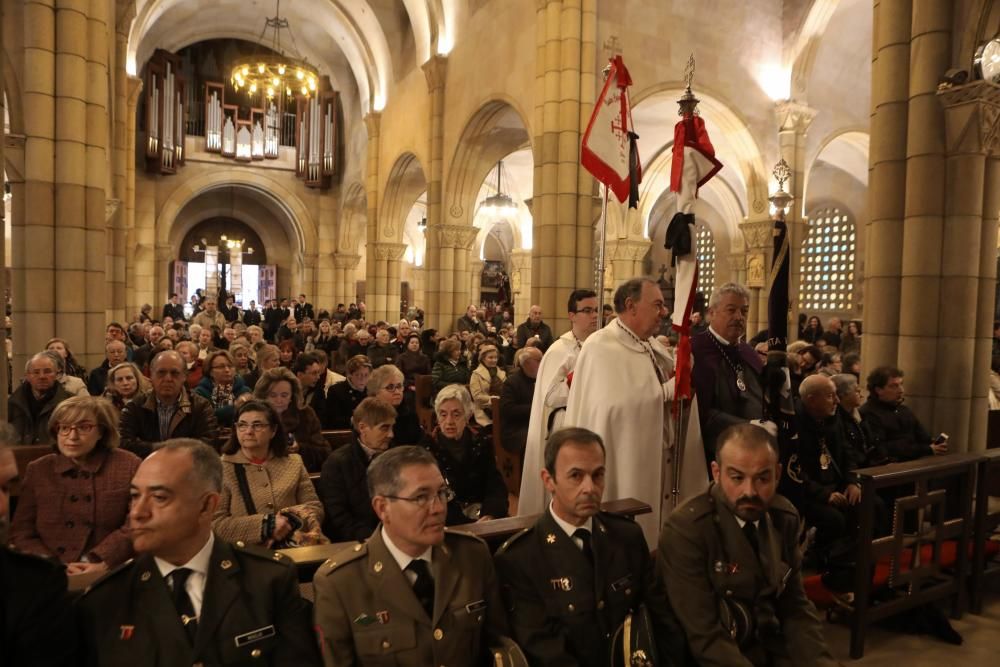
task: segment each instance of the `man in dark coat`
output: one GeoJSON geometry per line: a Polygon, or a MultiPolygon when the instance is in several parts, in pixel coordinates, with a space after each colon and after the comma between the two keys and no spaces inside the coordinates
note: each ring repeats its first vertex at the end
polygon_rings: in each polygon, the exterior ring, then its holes
{"type": "MultiPolygon", "coordinates": [[[[651,633],[656,639],[660,665],[673,666],[684,664],[684,635],[671,608],[663,588],[654,575],[654,567],[642,530],[633,521],[600,511],[605,475],[605,450],[599,435],[586,429],[571,427],[554,432],[548,439],[545,452],[545,469],[540,473],[553,502],[533,526],[512,537],[499,550],[495,559],[514,638],[533,665],[564,664],[597,667],[613,664],[611,639],[629,614],[644,606],[652,621],[651,633]]],[[[534,469],[524,474],[539,474],[534,469]]]]}
{"type": "Polygon", "coordinates": [[[299,294],[298,299],[295,304],[293,311],[296,321],[301,322],[306,319],[315,319],[315,314],[313,305],[307,302],[306,295],[304,294],[299,294]]]}
{"type": "Polygon", "coordinates": [[[185,389],[186,364],[178,352],[169,350],[159,353],[152,361],[150,367],[152,390],[147,394],[138,396],[127,404],[122,413],[120,428],[121,447],[145,458],[163,442],[171,438],[195,438],[213,446],[217,436],[218,428],[212,404],[206,399],[185,389]]]}
{"type": "Polygon", "coordinates": [[[500,397],[499,406],[501,417],[501,444],[509,452],[523,454],[525,450],[537,374],[542,355],[540,351],[532,352],[525,350],[518,359],[518,369],[509,375],[502,387],[500,397]]]}
{"type": "Polygon", "coordinates": [[[30,359],[25,368],[25,381],[11,393],[8,399],[8,420],[15,429],[19,444],[51,444],[52,437],[48,427],[49,417],[57,405],[71,396],[57,379],[58,371],[55,361],[45,353],[38,353],[30,359]]]}
{"type": "Polygon", "coordinates": [[[242,320],[245,325],[248,326],[260,325],[262,321],[262,317],[260,312],[257,308],[255,301],[251,300],[247,309],[243,310],[243,316],[242,320]]]}
{"type": "Polygon", "coordinates": [[[947,443],[932,443],[932,437],[909,408],[903,405],[904,396],[903,373],[900,369],[882,365],[870,373],[867,379],[869,395],[865,404],[860,407],[860,414],[869,426],[876,446],[884,448],[892,461],[909,461],[926,456],[947,454],[947,443]]]}
{"type": "MultiPolygon", "coordinates": [[[[65,570],[61,565],[38,557],[16,553],[4,546],[0,546],[0,665],[42,665],[56,667],[77,666],[75,620],[66,595],[67,581],[65,570]]],[[[4,425],[0,430],[0,545],[7,544],[7,525],[9,509],[9,485],[19,474],[12,449],[7,445],[15,444],[15,435],[9,426],[4,425]]]]}
{"type": "Polygon", "coordinates": [[[163,307],[161,320],[170,317],[176,322],[185,320],[183,304],[180,303],[179,297],[176,293],[172,293],[168,301],[163,307]]]}
{"type": "Polygon", "coordinates": [[[697,397],[700,420],[707,460],[712,461],[718,435],[730,425],[755,420],[776,436],[776,426],[771,422],[763,422],[763,386],[761,380],[763,364],[758,354],[740,338],[744,335],[749,304],[749,292],[745,287],[728,282],[713,293],[709,307],[710,325],[707,330],[692,337],[691,342],[694,365],[692,373],[692,383],[697,397]]]}
{"type": "Polygon", "coordinates": [[[531,338],[537,338],[537,345],[544,353],[553,342],[553,335],[550,327],[542,321],[542,310],[540,306],[536,305],[532,305],[529,310],[528,319],[517,328],[514,343],[514,347],[518,349],[525,346],[531,338]]]}
{"type": "MultiPolygon", "coordinates": [[[[105,392],[108,372],[115,366],[126,361],[127,351],[123,342],[116,340],[111,340],[105,345],[106,357],[102,364],[91,371],[88,376],[87,383],[88,392],[93,396],[100,396],[105,392]]],[[[136,364],[141,368],[144,363],[137,360],[136,364]]],[[[162,327],[154,327],[159,329],[162,337],[162,327]]]]}
{"type": "Polygon", "coordinates": [[[211,527],[222,489],[222,465],[215,451],[196,440],[171,440],[142,463],[131,484],[130,533],[137,556],[95,583],[80,601],[88,666],[146,665],[241,664],[320,666],[321,658],[311,626],[309,604],[301,596],[294,567],[277,553],[226,543],[214,537],[211,527]]]}

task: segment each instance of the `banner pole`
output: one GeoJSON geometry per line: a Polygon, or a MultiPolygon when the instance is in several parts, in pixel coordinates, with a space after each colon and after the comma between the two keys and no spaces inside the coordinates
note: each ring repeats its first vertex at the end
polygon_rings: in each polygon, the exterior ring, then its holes
{"type": "Polygon", "coordinates": [[[598,261],[598,268],[596,284],[597,290],[599,315],[600,319],[600,326],[603,327],[604,283],[606,256],[607,222],[608,192],[608,187],[604,184],[604,195],[602,205],[601,224],[600,228],[601,238],[598,261]]]}

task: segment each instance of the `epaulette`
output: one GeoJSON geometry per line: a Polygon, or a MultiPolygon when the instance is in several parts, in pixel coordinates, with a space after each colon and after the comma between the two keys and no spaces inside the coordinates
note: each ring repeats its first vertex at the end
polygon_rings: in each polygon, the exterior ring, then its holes
{"type": "Polygon", "coordinates": [[[367,543],[358,543],[352,546],[347,547],[337,552],[322,565],[318,571],[326,575],[330,574],[346,564],[357,560],[367,555],[367,543]]]}
{"type": "Polygon", "coordinates": [[[669,517],[687,521],[697,521],[714,513],[715,509],[715,502],[710,493],[703,493],[688,499],[673,511],[669,517]]]}
{"type": "Polygon", "coordinates": [[[109,571],[86,587],[82,594],[83,596],[87,595],[90,591],[115,578],[131,568],[131,567],[134,562],[134,557],[133,559],[129,559],[109,571]]]}
{"type": "Polygon", "coordinates": [[[778,511],[798,516],[798,511],[792,503],[787,498],[780,494],[775,494],[770,503],[769,509],[778,511]]]}
{"type": "Polygon", "coordinates": [[[511,546],[518,540],[533,531],[533,526],[522,529],[507,539],[497,551],[498,554],[506,552],[510,546],[511,546]]]}
{"type": "Polygon", "coordinates": [[[292,560],[288,557],[281,553],[256,544],[249,545],[242,541],[238,541],[232,544],[234,549],[242,554],[269,561],[288,564],[292,564],[292,560]]]}

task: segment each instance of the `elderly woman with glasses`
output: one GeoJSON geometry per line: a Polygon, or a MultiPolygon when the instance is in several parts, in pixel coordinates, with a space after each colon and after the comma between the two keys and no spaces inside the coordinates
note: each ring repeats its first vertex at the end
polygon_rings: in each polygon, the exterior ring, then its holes
{"type": "Polygon", "coordinates": [[[205,375],[194,391],[211,402],[219,425],[225,427],[232,425],[236,408],[251,398],[251,388],[246,385],[243,379],[236,374],[234,359],[227,350],[214,350],[208,354],[204,362],[205,375]]]}
{"type": "Polygon", "coordinates": [[[404,374],[394,365],[385,365],[376,369],[371,373],[367,385],[368,396],[377,398],[391,405],[396,412],[394,431],[394,444],[418,444],[422,439],[424,434],[414,408],[404,401],[404,374]]]}
{"type": "Polygon", "coordinates": [[[223,448],[223,492],[213,520],[214,533],[225,541],[264,545],[269,548],[283,548],[328,542],[321,531],[324,510],[300,455],[288,452],[288,440],[276,411],[267,403],[253,400],[237,408],[234,428],[229,440],[223,448]]]}
{"type": "Polygon", "coordinates": [[[278,414],[289,441],[289,452],[300,454],[309,472],[319,472],[330,451],[329,446],[322,434],[320,420],[312,408],[304,403],[301,385],[295,374],[287,368],[279,367],[266,371],[254,387],[254,396],[256,400],[267,402],[278,414]]]}
{"type": "Polygon", "coordinates": [[[69,575],[105,571],[127,561],[133,553],[126,526],[129,507],[130,482],[141,461],[132,453],[118,448],[117,413],[109,402],[100,397],[69,397],[55,408],[48,423],[54,440],[53,452],[30,463],[27,467],[21,492],[10,530],[10,541],[18,551],[56,559],[65,564],[69,575]]]}
{"type": "Polygon", "coordinates": [[[124,409],[125,404],[138,395],[148,393],[151,389],[151,384],[148,378],[142,374],[134,363],[124,362],[116,365],[108,371],[106,386],[103,397],[110,401],[119,413],[124,409]]]}
{"type": "Polygon", "coordinates": [[[480,430],[469,425],[474,413],[473,402],[467,389],[459,385],[447,385],[436,395],[434,407],[438,425],[432,434],[425,436],[421,444],[435,456],[441,471],[456,494],[455,501],[449,505],[448,524],[452,525],[503,517],[508,515],[508,500],[506,487],[497,469],[491,439],[480,430]]]}

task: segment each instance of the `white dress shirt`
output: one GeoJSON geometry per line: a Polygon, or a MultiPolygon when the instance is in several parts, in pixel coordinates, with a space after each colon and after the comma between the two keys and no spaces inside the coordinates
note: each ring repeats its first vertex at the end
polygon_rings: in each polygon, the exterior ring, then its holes
{"type": "Polygon", "coordinates": [[[425,552],[416,557],[412,557],[401,550],[395,545],[383,527],[382,530],[382,536],[384,543],[412,587],[415,582],[417,575],[412,571],[406,569],[412,560],[425,560],[430,568],[432,561],[432,547],[428,547],[425,552]]]}
{"type": "Polygon", "coordinates": [[[578,549],[583,549],[583,542],[581,538],[574,536],[575,531],[579,529],[587,529],[593,537],[593,521],[592,517],[588,518],[585,523],[579,526],[575,526],[565,521],[557,515],[553,508],[553,503],[550,501],[549,509],[550,513],[557,524],[571,539],[578,549]]]}
{"type": "Polygon", "coordinates": [[[171,585],[171,580],[167,578],[175,569],[188,568],[191,572],[186,581],[185,588],[191,600],[196,617],[201,615],[205,587],[209,570],[211,555],[214,544],[214,534],[210,533],[208,540],[198,553],[185,564],[178,566],[154,556],[154,560],[162,576],[167,579],[168,589],[171,585]]]}

